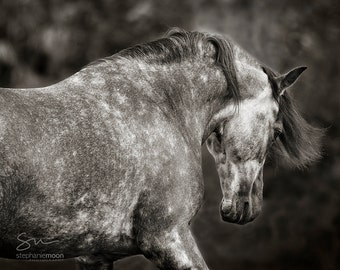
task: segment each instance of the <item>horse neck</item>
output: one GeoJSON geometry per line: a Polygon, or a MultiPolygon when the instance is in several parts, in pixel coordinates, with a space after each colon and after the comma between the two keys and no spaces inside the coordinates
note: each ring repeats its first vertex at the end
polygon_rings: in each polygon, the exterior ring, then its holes
{"type": "Polygon", "coordinates": [[[223,105],[223,96],[225,99],[226,89],[226,81],[222,71],[215,65],[207,62],[206,59],[189,59],[178,62],[163,64],[152,64],[141,61],[135,60],[131,63],[135,70],[138,81],[142,84],[142,88],[144,92],[153,103],[158,105],[169,121],[172,121],[181,131],[186,141],[192,145],[199,146],[199,152],[201,144],[205,141],[206,135],[212,132],[212,128],[209,123],[213,116],[223,105]]]}

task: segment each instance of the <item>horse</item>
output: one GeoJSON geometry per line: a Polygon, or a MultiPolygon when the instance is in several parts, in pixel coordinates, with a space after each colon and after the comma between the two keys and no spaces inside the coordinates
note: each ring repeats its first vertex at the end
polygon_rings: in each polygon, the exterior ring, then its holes
{"type": "Polygon", "coordinates": [[[299,115],[286,91],[304,71],[305,67],[296,68],[281,76],[262,64],[229,39],[220,35],[176,29],[157,40],[125,49],[111,56],[95,61],[61,82],[42,88],[18,89],[0,88],[0,256],[6,258],[27,258],[27,254],[63,254],[63,258],[76,258],[80,269],[111,269],[115,260],[131,255],[142,254],[162,269],[208,269],[190,230],[190,223],[202,204],[204,190],[201,163],[201,148],[204,142],[215,159],[223,194],[220,210],[223,221],[244,224],[253,220],[261,210],[263,183],[263,168],[267,155],[272,152],[296,165],[304,166],[319,157],[319,130],[311,126],[299,115]]]}

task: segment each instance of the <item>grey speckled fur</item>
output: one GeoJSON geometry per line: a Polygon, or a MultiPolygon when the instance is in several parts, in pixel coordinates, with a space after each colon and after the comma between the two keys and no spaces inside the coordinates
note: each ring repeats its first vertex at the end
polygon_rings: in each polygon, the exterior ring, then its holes
{"type": "MultiPolygon", "coordinates": [[[[230,42],[212,35],[191,32],[179,31],[160,41],[132,48],[90,65],[61,82],[45,88],[25,89],[0,89],[0,249],[2,257],[15,258],[19,234],[24,232],[29,237],[39,238],[54,242],[48,245],[31,245],[30,252],[43,253],[61,253],[68,257],[77,257],[83,269],[108,269],[114,260],[130,255],[142,253],[163,269],[208,269],[189,230],[189,223],[201,205],[204,191],[201,168],[201,145],[213,131],[235,115],[235,105],[238,101],[242,113],[243,104],[257,104],[258,97],[265,98],[266,109],[261,112],[263,122],[255,132],[269,129],[278,111],[278,106],[271,92],[267,76],[256,61],[230,42]],[[268,118],[262,116],[269,110],[268,118]]],[[[268,131],[258,142],[266,141],[272,133],[268,131]]],[[[260,155],[262,163],[266,147],[262,147],[260,155]]],[[[233,147],[244,148],[241,141],[233,147]]],[[[243,219],[251,219],[251,213],[243,219]]]]}

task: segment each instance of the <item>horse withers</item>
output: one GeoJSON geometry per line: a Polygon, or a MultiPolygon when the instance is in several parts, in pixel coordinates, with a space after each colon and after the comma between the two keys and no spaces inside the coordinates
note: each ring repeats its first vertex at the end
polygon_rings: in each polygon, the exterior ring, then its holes
{"type": "Polygon", "coordinates": [[[284,90],[296,80],[304,68],[298,68],[281,77],[264,67],[235,44],[225,38],[216,35],[178,30],[171,32],[164,38],[124,50],[110,57],[94,62],[63,81],[44,88],[22,89],[0,89],[0,256],[8,258],[17,258],[26,254],[63,254],[64,258],[76,257],[81,269],[110,269],[114,260],[130,255],[142,254],[151,260],[161,269],[208,269],[191,233],[188,225],[201,206],[204,192],[201,164],[201,146],[208,138],[208,146],[216,161],[223,193],[221,212],[224,220],[240,223],[250,222],[259,212],[262,196],[262,168],[268,150],[275,135],[280,139],[271,147],[291,161],[299,161],[301,165],[317,157],[318,131],[309,126],[296,112],[284,90]]]}

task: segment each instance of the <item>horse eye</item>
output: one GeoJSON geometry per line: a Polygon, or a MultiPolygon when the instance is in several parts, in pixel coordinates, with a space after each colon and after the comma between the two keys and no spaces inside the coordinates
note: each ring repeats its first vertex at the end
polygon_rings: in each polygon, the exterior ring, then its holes
{"type": "Polygon", "coordinates": [[[222,135],[220,131],[219,132],[219,128],[216,128],[214,131],[217,139],[219,142],[220,144],[222,141],[222,135]]]}

